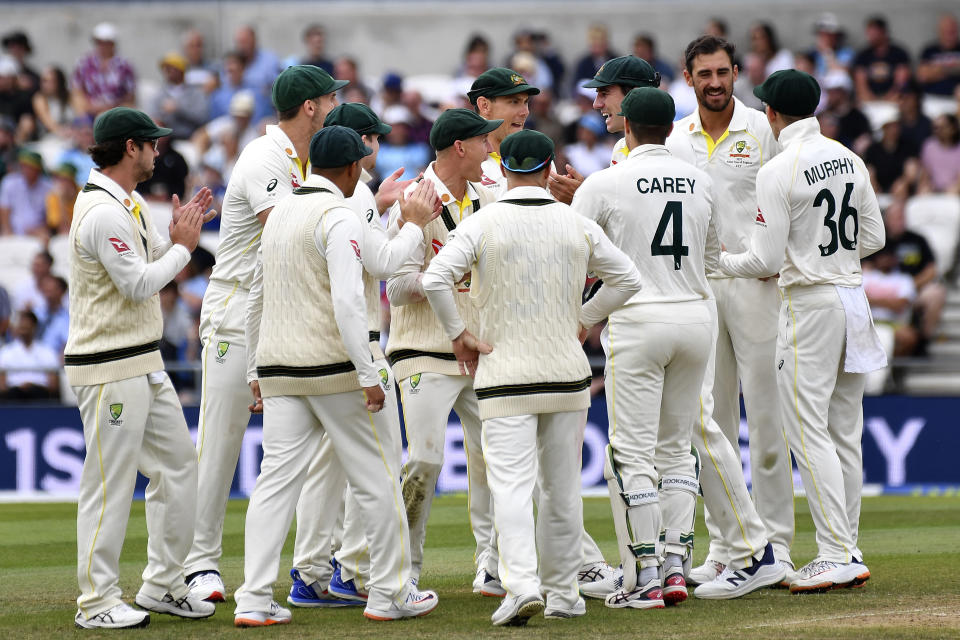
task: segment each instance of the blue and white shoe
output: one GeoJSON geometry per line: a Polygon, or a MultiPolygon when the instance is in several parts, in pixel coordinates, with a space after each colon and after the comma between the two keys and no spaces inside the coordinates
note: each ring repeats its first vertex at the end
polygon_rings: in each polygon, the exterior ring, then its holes
{"type": "Polygon", "coordinates": [[[353,579],[345,581],[342,579],[341,564],[334,559],[330,559],[334,569],[328,588],[329,593],[335,597],[350,601],[355,604],[366,604],[368,597],[366,590],[358,589],[353,579]]]}
{"type": "Polygon", "coordinates": [[[341,607],[357,605],[361,603],[334,597],[326,590],[320,590],[319,582],[315,582],[309,585],[303,581],[297,569],[291,569],[290,575],[294,581],[286,601],[293,606],[306,608],[325,607],[341,607]]]}
{"type": "Polygon", "coordinates": [[[779,583],[786,577],[786,570],[782,564],[775,559],[772,547],[768,542],[763,555],[759,560],[755,559],[751,567],[735,570],[728,566],[713,581],[701,584],[694,590],[694,594],[697,598],[710,599],[731,599],[740,597],[763,587],[771,586],[779,583]]]}

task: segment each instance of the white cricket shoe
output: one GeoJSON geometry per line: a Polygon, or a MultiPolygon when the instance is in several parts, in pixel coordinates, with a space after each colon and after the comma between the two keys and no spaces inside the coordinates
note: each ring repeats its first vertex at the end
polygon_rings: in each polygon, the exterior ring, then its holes
{"type": "Polygon", "coordinates": [[[271,601],[268,611],[244,611],[235,613],[234,625],[241,628],[266,626],[280,624],[286,624],[290,623],[292,616],[290,610],[280,606],[276,601],[271,601]]]}
{"type": "Polygon", "coordinates": [[[691,586],[705,584],[713,581],[724,571],[726,565],[717,561],[707,560],[704,564],[690,570],[686,577],[686,583],[691,586]]]}
{"type": "Polygon", "coordinates": [[[531,617],[545,611],[545,604],[539,593],[516,596],[506,596],[501,604],[491,617],[492,622],[494,626],[525,626],[531,617]]]}
{"type": "Polygon", "coordinates": [[[434,610],[439,602],[437,594],[433,591],[420,591],[411,584],[407,590],[406,595],[400,600],[394,600],[388,609],[382,609],[372,608],[368,602],[362,614],[368,619],[380,621],[390,621],[399,619],[425,616],[434,610]]]}
{"type": "Polygon", "coordinates": [[[637,609],[664,608],[665,605],[660,580],[657,578],[631,591],[626,591],[621,588],[605,597],[605,605],[610,608],[633,608],[637,609]]]}
{"type": "Polygon", "coordinates": [[[621,567],[614,567],[602,561],[584,564],[578,572],[578,582],[581,595],[592,598],[603,599],[619,589],[622,585],[623,573],[621,567]]]}
{"type": "Polygon", "coordinates": [[[135,603],[142,608],[158,613],[164,613],[181,617],[194,619],[210,617],[214,614],[216,609],[214,604],[200,599],[190,593],[180,598],[174,598],[169,592],[159,600],[140,591],[135,598],[135,603]]]}
{"type": "Polygon", "coordinates": [[[473,593],[478,593],[487,597],[505,597],[506,591],[503,587],[499,579],[491,574],[483,568],[479,568],[472,584],[473,593]]]}
{"type": "Polygon", "coordinates": [[[785,577],[781,582],[774,586],[778,588],[789,588],[790,584],[800,575],[795,569],[792,563],[784,560],[778,561],[785,571],[785,577]]]}
{"type": "Polygon", "coordinates": [[[188,583],[188,587],[192,595],[201,600],[212,602],[225,602],[226,589],[219,573],[215,571],[206,571],[195,574],[188,583]]]}
{"type": "Polygon", "coordinates": [[[125,603],[121,603],[89,618],[85,617],[82,611],[78,610],[75,619],[75,627],[86,629],[108,629],[139,628],[146,627],[151,620],[148,612],[136,609],[125,603]]]}
{"type": "Polygon", "coordinates": [[[861,562],[842,563],[823,560],[814,560],[800,569],[796,577],[790,584],[790,593],[817,593],[840,588],[862,586],[870,577],[869,569],[861,562]]]}
{"type": "Polygon", "coordinates": [[[783,565],[774,558],[772,546],[768,543],[760,560],[755,562],[751,567],[735,570],[728,567],[714,580],[700,585],[693,591],[696,597],[706,599],[731,599],[740,597],[758,589],[776,584],[782,581],[786,573],[783,565]]]}
{"type": "Polygon", "coordinates": [[[571,608],[566,608],[554,607],[547,605],[544,611],[544,617],[547,619],[566,619],[584,616],[586,613],[586,606],[583,598],[578,598],[577,604],[571,608]]]}

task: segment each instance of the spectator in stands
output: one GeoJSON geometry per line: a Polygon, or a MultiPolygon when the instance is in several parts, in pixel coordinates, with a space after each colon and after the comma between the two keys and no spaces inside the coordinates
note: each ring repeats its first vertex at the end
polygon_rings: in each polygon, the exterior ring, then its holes
{"type": "MultiPolygon", "coordinates": [[[[333,77],[339,80],[345,80],[349,82],[349,87],[358,87],[362,88],[366,98],[367,103],[374,92],[363,82],[360,76],[358,63],[355,58],[348,56],[340,56],[334,63],[334,70],[333,77]]],[[[340,90],[337,100],[341,103],[346,103],[345,90],[340,90]]]]}
{"type": "Polygon", "coordinates": [[[922,148],[923,144],[932,134],[932,122],[923,112],[922,105],[923,95],[917,82],[911,81],[900,94],[899,102],[901,135],[912,143],[918,148],[922,148]]]}
{"type": "Polygon", "coordinates": [[[52,186],[47,195],[45,205],[47,227],[51,235],[68,234],[72,218],[75,201],[80,189],[76,181],[77,173],[76,167],[68,163],[59,164],[51,173],[52,186]]]}
{"type": "Polygon", "coordinates": [[[535,72],[523,74],[529,82],[535,82],[535,86],[553,89],[554,79],[549,67],[538,52],[535,43],[534,32],[527,28],[521,28],[515,32],[513,37],[514,47],[513,53],[508,56],[504,66],[520,71],[514,64],[517,54],[526,54],[532,59],[535,66],[535,72]]]}
{"type": "Polygon", "coordinates": [[[40,78],[39,90],[32,96],[32,106],[36,121],[38,138],[49,134],[64,140],[69,139],[70,133],[69,128],[74,116],[65,74],[62,69],[55,65],[51,65],[44,69],[40,78]]]}
{"type": "Polygon", "coordinates": [[[920,190],[938,193],[960,194],[960,127],[957,116],[950,114],[942,114],[933,121],[933,136],[927,139],[922,148],[921,155],[921,163],[922,173],[920,190]]]}
{"type": "Polygon", "coordinates": [[[303,33],[303,41],[306,51],[304,55],[299,57],[292,57],[285,62],[284,66],[291,66],[299,64],[306,64],[320,67],[333,76],[334,62],[328,58],[326,54],[326,33],[324,27],[316,22],[307,26],[303,33]]]}
{"type": "Polygon", "coordinates": [[[605,121],[596,111],[579,117],[577,131],[577,143],[566,146],[563,150],[569,164],[575,167],[585,177],[595,172],[610,166],[610,161],[612,146],[606,143],[607,133],[605,121]]]}
{"type": "Polygon", "coordinates": [[[405,170],[399,180],[406,180],[415,178],[433,160],[433,155],[429,145],[422,142],[416,142],[411,139],[411,129],[413,118],[408,108],[402,105],[396,105],[385,110],[381,119],[393,129],[382,139],[376,162],[376,172],[382,178],[386,178],[402,166],[405,170]]]}
{"type": "Polygon", "coordinates": [[[370,104],[371,108],[377,113],[381,113],[388,107],[398,104],[403,104],[403,98],[404,84],[402,75],[393,71],[388,71],[384,76],[381,85],[381,90],[371,99],[370,104]]]}
{"type": "Polygon", "coordinates": [[[571,79],[574,85],[573,89],[576,91],[578,82],[584,79],[592,79],[600,67],[607,61],[619,55],[609,47],[609,34],[606,26],[602,24],[592,24],[588,29],[587,36],[588,44],[588,50],[577,62],[574,67],[574,73],[571,79]]]}
{"type": "Polygon", "coordinates": [[[0,284],[0,346],[6,342],[7,334],[10,324],[10,319],[12,312],[12,306],[10,296],[6,289],[0,284]]]}
{"type": "Polygon", "coordinates": [[[36,253],[31,262],[30,269],[32,277],[20,283],[16,290],[12,291],[12,303],[14,311],[31,310],[36,314],[42,316],[46,314],[46,302],[39,285],[45,277],[51,274],[53,258],[46,250],[36,253]]]}
{"type": "Polygon", "coordinates": [[[40,281],[40,289],[45,302],[46,311],[43,317],[38,316],[37,337],[57,355],[58,362],[62,361],[63,352],[68,336],[69,323],[68,300],[67,296],[68,288],[66,280],[58,276],[49,274],[40,281]]]}
{"type": "Polygon", "coordinates": [[[179,286],[179,293],[183,307],[195,318],[199,318],[202,301],[209,283],[209,278],[215,263],[215,256],[199,245],[194,251],[188,264],[175,278],[179,286]]]}
{"type": "Polygon", "coordinates": [[[907,274],[900,271],[897,265],[898,261],[893,245],[887,244],[884,248],[872,255],[867,267],[863,272],[863,285],[875,323],[892,328],[894,336],[892,356],[897,357],[904,357],[912,355],[917,347],[918,337],[917,331],[910,323],[911,307],[916,296],[916,291],[913,279],[907,274]]]}
{"type": "Polygon", "coordinates": [[[415,142],[429,143],[429,135],[433,122],[424,112],[424,107],[422,97],[420,93],[412,90],[403,91],[402,100],[402,104],[407,107],[411,114],[410,139],[415,142]]]}
{"type": "Polygon", "coordinates": [[[93,117],[87,114],[83,114],[74,118],[70,128],[69,147],[63,151],[58,159],[58,164],[71,164],[77,168],[77,182],[82,186],[87,182],[91,169],[96,166],[88,152],[89,147],[94,144],[93,129],[93,117]]]}
{"type": "Polygon", "coordinates": [[[774,27],[769,22],[758,22],[752,26],[750,30],[751,52],[759,56],[764,64],[765,72],[767,76],[777,71],[794,68],[794,58],[792,52],[781,46],[774,27]]]}
{"type": "Polygon", "coordinates": [[[939,96],[952,97],[960,84],[960,35],[958,35],[958,23],[956,17],[951,14],[944,14],[938,19],[938,40],[924,48],[917,69],[917,78],[926,93],[939,96]]]}
{"type": "Polygon", "coordinates": [[[823,79],[822,86],[826,94],[826,104],[823,112],[836,118],[838,129],[836,140],[862,156],[872,141],[872,130],[869,120],[856,106],[853,99],[853,84],[849,75],[844,70],[831,70],[823,79]]]}
{"type": "Polygon", "coordinates": [[[17,149],[14,137],[16,127],[12,120],[0,114],[0,180],[4,177],[9,170],[13,170],[16,160],[16,151],[17,149]]]}
{"type": "Polygon", "coordinates": [[[256,33],[253,27],[249,25],[243,25],[236,30],[234,38],[234,46],[244,61],[244,68],[243,77],[244,85],[266,100],[270,99],[273,83],[280,71],[280,63],[278,57],[273,52],[258,46],[256,33]]]}
{"type": "MultiPolygon", "coordinates": [[[[231,100],[228,114],[216,118],[197,130],[191,140],[203,166],[221,176],[213,182],[226,184],[239,153],[247,144],[260,135],[253,120],[255,98],[252,91],[244,90],[236,93],[231,100]]],[[[216,193],[216,189],[206,180],[201,180],[198,184],[207,184],[216,193]]],[[[211,223],[218,221],[218,215],[211,223]]]]}
{"type": "MultiPolygon", "coordinates": [[[[137,191],[148,198],[168,202],[175,193],[182,201],[186,193],[186,181],[189,174],[189,168],[183,156],[173,148],[169,137],[157,139],[157,150],[159,154],[156,158],[153,173],[150,179],[138,185],[137,191]]],[[[169,126],[167,122],[159,119],[155,119],[158,125],[169,126]]]]}
{"type": "Polygon", "coordinates": [[[223,59],[223,69],[220,86],[211,94],[209,117],[213,119],[228,114],[231,101],[236,94],[241,91],[250,91],[254,97],[253,122],[258,122],[262,119],[273,115],[274,111],[270,98],[252,87],[247,85],[244,76],[245,65],[243,55],[238,52],[228,52],[223,59]]]}
{"type": "Polygon", "coordinates": [[[845,35],[835,14],[827,12],[820,15],[815,24],[814,29],[816,40],[814,48],[808,52],[814,63],[815,76],[819,79],[825,78],[830,71],[839,70],[848,73],[855,57],[854,50],[844,43],[845,35]]]}
{"type": "Polygon", "coordinates": [[[183,54],[187,62],[187,66],[184,78],[186,84],[202,88],[207,95],[214,91],[218,83],[218,79],[212,64],[208,61],[205,51],[205,40],[203,35],[200,31],[192,29],[183,36],[183,54]]]}
{"type": "Polygon", "coordinates": [[[856,93],[858,100],[865,102],[876,101],[896,102],[899,93],[907,84],[910,78],[910,58],[908,53],[901,47],[891,42],[886,17],[877,15],[866,20],[865,35],[869,45],[858,53],[853,64],[856,93]]]}
{"type": "Polygon", "coordinates": [[[27,59],[33,52],[29,37],[22,31],[14,31],[4,36],[2,40],[2,46],[5,52],[16,61],[18,72],[18,87],[32,96],[38,90],[40,82],[40,75],[28,64],[27,59]]]}
{"type": "MultiPolygon", "coordinates": [[[[725,40],[730,41],[728,26],[725,20],[716,16],[709,19],[703,29],[703,35],[711,35],[725,40]]],[[[743,69],[743,65],[736,51],[733,60],[734,66],[743,69]]],[[[685,61],[681,56],[680,65],[681,69],[683,68],[685,61]]]]}
{"type": "MultiPolygon", "coordinates": [[[[163,331],[160,343],[160,353],[166,364],[185,360],[186,352],[190,337],[195,333],[194,322],[186,308],[181,304],[178,285],[176,281],[171,281],[160,290],[159,294],[161,311],[163,319],[163,331]]],[[[170,380],[178,391],[186,387],[192,387],[192,376],[177,373],[173,373],[170,380]]]]}
{"type": "Polygon", "coordinates": [[[97,25],[94,29],[92,35],[94,50],[78,62],[72,76],[72,90],[71,94],[74,112],[79,114],[84,113],[94,116],[116,106],[134,106],[135,101],[136,79],[133,67],[130,62],[116,54],[116,45],[117,31],[113,24],[105,22],[97,25]]]}
{"type": "Polygon", "coordinates": [[[934,255],[925,237],[907,229],[905,219],[905,201],[896,198],[884,211],[884,220],[887,246],[891,247],[897,258],[899,270],[911,277],[917,294],[914,302],[911,322],[918,333],[918,352],[924,353],[928,342],[936,337],[946,299],[947,291],[937,267],[934,255]]]}
{"type": "Polygon", "coordinates": [[[911,142],[904,140],[901,134],[898,113],[892,113],[888,120],[881,127],[881,138],[868,147],[863,158],[870,172],[874,188],[878,193],[888,193],[901,197],[907,197],[918,175],[919,168],[917,158],[920,151],[911,142]]]}
{"type": "Polygon", "coordinates": [[[540,131],[552,139],[557,149],[562,148],[565,142],[564,133],[564,126],[556,116],[553,109],[553,91],[545,90],[529,101],[530,113],[524,127],[540,131]]]}
{"type": "Polygon", "coordinates": [[[58,390],[58,378],[56,370],[60,365],[58,357],[48,346],[36,340],[37,318],[30,310],[20,311],[14,327],[14,340],[0,349],[0,399],[7,402],[13,402],[55,398],[58,390]]]}
{"type": "MultiPolygon", "coordinates": [[[[734,95],[747,106],[763,111],[763,105],[753,92],[753,88],[763,83],[767,75],[765,62],[761,56],[749,51],[744,58],[744,67],[740,69],[734,84],[734,95]]],[[[671,86],[671,93],[673,93],[673,88],[677,83],[671,86]]]]}
{"type": "Polygon", "coordinates": [[[165,126],[173,129],[172,138],[179,140],[188,139],[199,126],[208,121],[209,107],[207,96],[202,87],[185,83],[185,74],[188,64],[186,58],[175,52],[169,52],[161,60],[159,64],[164,80],[152,103],[150,111],[155,120],[162,120],[165,126]]]}
{"type": "Polygon", "coordinates": [[[549,69],[552,79],[554,90],[559,90],[562,86],[566,71],[566,67],[560,54],[556,51],[552,45],[549,34],[545,31],[537,31],[532,34],[532,40],[536,56],[544,62],[549,69]]]}
{"type": "Polygon", "coordinates": [[[42,158],[38,153],[23,148],[18,154],[19,172],[7,174],[0,183],[0,235],[35,235],[41,237],[46,237],[45,198],[53,183],[44,174],[42,158]]]}
{"type": "Polygon", "coordinates": [[[674,68],[667,62],[657,55],[657,50],[656,43],[652,35],[648,33],[640,33],[635,36],[633,42],[633,54],[638,57],[645,60],[650,63],[661,76],[663,84],[668,84],[674,80],[676,76],[674,68]]]}
{"type": "Polygon", "coordinates": [[[18,80],[16,62],[8,57],[0,57],[0,118],[9,119],[14,125],[14,140],[18,143],[26,142],[31,136],[34,130],[32,107],[30,93],[19,87],[18,80]]]}
{"type": "Polygon", "coordinates": [[[462,78],[468,80],[467,87],[469,87],[473,80],[490,68],[490,47],[489,42],[482,34],[473,34],[468,40],[464,50],[463,62],[455,74],[457,78],[462,78]]]}

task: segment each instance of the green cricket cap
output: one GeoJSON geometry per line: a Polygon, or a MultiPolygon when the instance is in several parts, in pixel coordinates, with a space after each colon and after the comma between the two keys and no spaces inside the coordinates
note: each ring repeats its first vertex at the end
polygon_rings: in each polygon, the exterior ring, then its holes
{"type": "Polygon", "coordinates": [[[373,153],[372,149],[366,146],[357,132],[350,128],[338,125],[324,127],[312,137],[309,148],[309,159],[313,168],[337,168],[346,166],[373,153]]]}
{"type": "Polygon", "coordinates": [[[274,82],[271,96],[273,104],[278,112],[286,111],[308,100],[332,93],[348,85],[349,81],[336,80],[321,68],[311,65],[297,65],[288,67],[280,73],[274,82]]]}
{"type": "Polygon", "coordinates": [[[431,147],[436,151],[442,150],[452,145],[456,140],[464,140],[486,134],[498,128],[505,121],[501,119],[487,120],[472,110],[459,108],[445,110],[436,120],[431,129],[429,139],[431,147]]]}
{"type": "Polygon", "coordinates": [[[385,135],[391,132],[392,127],[380,120],[370,107],[362,103],[346,103],[337,106],[327,115],[324,121],[324,126],[340,125],[352,129],[361,135],[367,135],[376,134],[385,135]]]}
{"type": "Polygon", "coordinates": [[[476,104],[478,98],[482,96],[488,98],[525,93],[529,95],[536,95],[540,93],[539,89],[527,83],[521,74],[509,68],[497,67],[488,70],[481,74],[473,83],[467,95],[472,104],[476,104]]]}
{"type": "Polygon", "coordinates": [[[33,150],[24,148],[18,151],[17,156],[18,162],[32,166],[42,171],[44,170],[44,163],[40,154],[33,150]]]}
{"type": "Polygon", "coordinates": [[[808,73],[792,69],[774,72],[761,85],[754,87],[753,92],[755,96],[768,105],[775,111],[791,116],[808,116],[813,114],[818,106],[821,94],[821,89],[816,79],[808,73]]]}
{"type": "Polygon", "coordinates": [[[643,125],[660,126],[672,123],[676,114],[674,100],[668,92],[652,87],[637,87],[629,91],[621,102],[621,110],[617,115],[623,116],[630,122],[643,125]]]}
{"type": "Polygon", "coordinates": [[[501,165],[508,171],[515,173],[532,173],[543,169],[550,162],[554,155],[555,147],[553,142],[546,134],[533,130],[522,130],[507,136],[500,144],[501,165]]]}
{"type": "Polygon", "coordinates": [[[633,55],[626,55],[609,60],[600,67],[593,79],[583,85],[587,88],[599,88],[614,85],[621,85],[631,87],[647,86],[652,87],[659,87],[661,80],[660,74],[645,60],[633,55]]]}
{"type": "Polygon", "coordinates": [[[97,144],[114,139],[127,139],[152,140],[172,134],[172,129],[157,126],[153,120],[145,113],[139,110],[127,107],[115,107],[100,114],[96,119],[93,127],[94,139],[97,144]]]}

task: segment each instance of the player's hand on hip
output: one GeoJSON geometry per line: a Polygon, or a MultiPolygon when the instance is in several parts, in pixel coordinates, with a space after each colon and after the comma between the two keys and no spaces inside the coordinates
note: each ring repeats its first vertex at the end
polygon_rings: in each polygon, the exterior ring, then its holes
{"type": "Polygon", "coordinates": [[[263,412],[263,402],[258,381],[255,380],[249,383],[249,384],[254,400],[252,404],[248,407],[251,413],[259,414],[263,412]]]}
{"type": "Polygon", "coordinates": [[[435,205],[439,201],[432,181],[424,180],[419,182],[407,198],[402,192],[399,196],[399,203],[401,215],[405,222],[414,224],[422,228],[439,215],[439,210],[435,205]]]}
{"type": "Polygon", "coordinates": [[[548,184],[550,192],[558,201],[568,204],[571,203],[575,192],[584,181],[584,177],[573,167],[569,164],[564,165],[568,174],[563,175],[551,170],[548,184]]]}
{"type": "Polygon", "coordinates": [[[385,394],[383,389],[379,384],[369,387],[363,387],[363,390],[365,398],[365,408],[371,413],[376,413],[383,409],[385,401],[385,394]]]}
{"type": "Polygon", "coordinates": [[[493,347],[480,339],[465,329],[456,339],[452,341],[453,350],[457,360],[459,370],[462,375],[474,376],[477,368],[480,354],[488,354],[493,351],[493,347]]]}
{"type": "Polygon", "coordinates": [[[204,208],[198,202],[191,202],[181,208],[178,220],[170,222],[170,239],[172,243],[183,245],[191,252],[197,247],[204,218],[204,208]]]}

